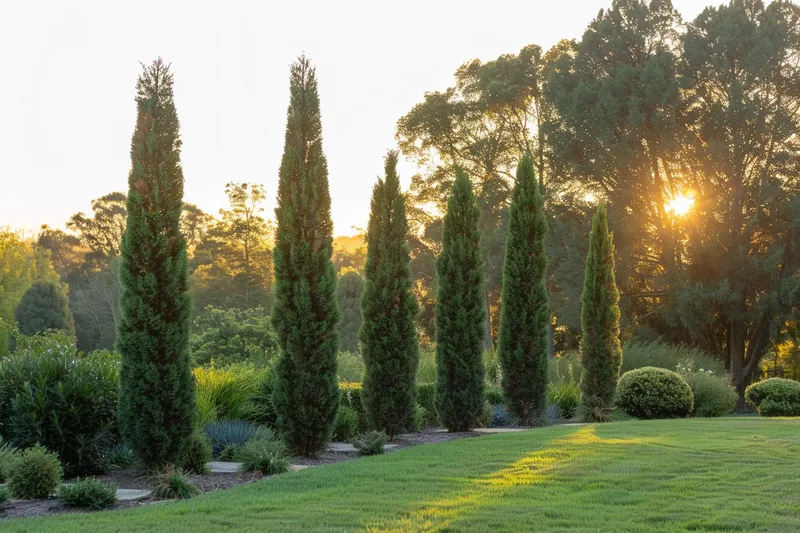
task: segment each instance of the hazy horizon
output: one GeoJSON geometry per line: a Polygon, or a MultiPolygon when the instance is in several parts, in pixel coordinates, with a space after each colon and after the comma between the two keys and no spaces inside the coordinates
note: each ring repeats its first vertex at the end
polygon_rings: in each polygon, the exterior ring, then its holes
{"type": "MultiPolygon", "coordinates": [[[[263,183],[267,190],[266,216],[272,219],[288,102],[289,63],[304,52],[317,68],[322,111],[323,145],[329,165],[335,235],[351,235],[353,226],[366,227],[372,185],[382,170],[384,153],[395,146],[395,122],[423,98],[425,91],[443,90],[453,83],[453,72],[469,59],[491,60],[504,53],[516,53],[529,43],[548,48],[562,38],[578,38],[598,11],[612,2],[580,0],[546,6],[499,1],[486,11],[479,2],[440,3],[406,2],[402,9],[384,10],[364,2],[329,3],[304,2],[301,22],[296,6],[272,6],[249,2],[232,2],[217,6],[196,2],[149,2],[129,3],[33,1],[3,6],[0,18],[0,57],[12,77],[0,89],[0,97],[10,108],[0,126],[0,171],[7,189],[0,199],[0,225],[34,232],[43,224],[62,228],[72,213],[89,210],[90,201],[112,191],[126,191],[130,142],[135,120],[135,83],[142,66],[159,56],[172,65],[175,80],[175,98],[181,125],[186,200],[215,215],[226,203],[223,186],[230,181],[263,183]]],[[[686,20],[692,18],[713,1],[675,0],[674,5],[686,20]]],[[[404,188],[417,168],[409,161],[401,161],[400,172],[404,188]]]]}

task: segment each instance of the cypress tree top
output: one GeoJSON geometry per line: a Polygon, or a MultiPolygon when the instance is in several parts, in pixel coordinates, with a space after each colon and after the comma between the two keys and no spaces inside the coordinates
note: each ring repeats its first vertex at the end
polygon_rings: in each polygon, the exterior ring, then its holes
{"type": "Polygon", "coordinates": [[[339,402],[339,392],[336,380],[337,326],[339,319],[336,295],[336,274],[331,260],[333,223],[330,214],[331,207],[326,159],[322,151],[321,119],[316,77],[308,59],[303,56],[291,66],[290,85],[290,102],[288,110],[284,152],[280,168],[276,214],[277,226],[274,253],[275,279],[275,300],[272,317],[281,348],[281,356],[276,367],[276,385],[273,398],[278,416],[278,425],[288,445],[300,455],[315,455],[323,451],[328,443],[339,402]]]}
{"type": "Polygon", "coordinates": [[[620,311],[618,306],[619,294],[615,281],[615,267],[613,238],[608,229],[606,207],[600,204],[593,218],[589,250],[587,255],[582,303],[581,322],[582,326],[581,353],[582,372],[581,385],[585,401],[599,400],[606,405],[610,405],[614,394],[622,360],[622,352],[619,337],[619,327],[620,311]]]}
{"type": "Polygon", "coordinates": [[[498,347],[498,354],[502,367],[502,385],[508,407],[513,415],[525,423],[529,423],[546,415],[547,376],[547,349],[549,310],[545,278],[547,260],[544,247],[544,239],[547,229],[542,197],[539,190],[530,155],[526,155],[520,161],[512,194],[504,265],[501,320],[498,347]]]}
{"type": "Polygon", "coordinates": [[[190,308],[187,278],[186,246],[179,225],[183,199],[183,177],[180,161],[179,123],[173,99],[173,76],[160,58],[144,70],[137,83],[137,121],[132,141],[126,228],[121,249],[120,279],[121,287],[121,316],[117,339],[117,348],[121,355],[120,392],[118,418],[122,434],[146,466],[154,466],[178,461],[194,426],[194,383],[188,357],[188,335],[190,308]]]}

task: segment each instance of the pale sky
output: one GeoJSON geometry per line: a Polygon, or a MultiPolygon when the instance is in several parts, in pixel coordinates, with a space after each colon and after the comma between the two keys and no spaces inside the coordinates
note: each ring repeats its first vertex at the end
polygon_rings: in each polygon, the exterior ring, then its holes
{"type": "MultiPolygon", "coordinates": [[[[4,110],[0,124],[0,225],[35,231],[42,223],[61,228],[74,212],[89,210],[89,201],[112,191],[126,191],[131,137],[135,120],[135,83],[143,62],[147,64],[159,55],[172,64],[183,145],[182,160],[186,182],[185,199],[214,214],[225,204],[224,187],[228,181],[264,183],[270,198],[265,215],[272,219],[288,101],[288,68],[292,61],[304,51],[316,66],[321,100],[324,148],[328,160],[336,235],[352,234],[351,226],[366,227],[372,186],[382,169],[385,150],[395,147],[395,122],[428,92],[451,86],[456,68],[470,59],[492,60],[502,53],[516,53],[525,45],[538,44],[546,49],[562,38],[579,37],[600,8],[610,5],[610,0],[444,1],[363,2],[347,1],[260,2],[0,0],[0,63],[4,71],[0,100],[4,110]]],[[[672,0],[685,19],[694,18],[710,0],[672,0]]],[[[405,187],[416,168],[406,161],[399,168],[405,187]]]]}

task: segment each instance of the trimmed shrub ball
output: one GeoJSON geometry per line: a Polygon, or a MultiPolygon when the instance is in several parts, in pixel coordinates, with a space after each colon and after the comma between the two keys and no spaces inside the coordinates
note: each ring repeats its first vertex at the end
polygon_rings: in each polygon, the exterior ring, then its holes
{"type": "Polygon", "coordinates": [[[781,378],[771,378],[748,386],[745,392],[745,398],[748,403],[756,408],[762,416],[800,416],[800,382],[781,378]]]}
{"type": "Polygon", "coordinates": [[[692,390],[685,380],[678,373],[665,369],[650,367],[643,367],[625,373],[620,379],[617,388],[616,405],[630,415],[637,418],[644,419],[680,418],[689,416],[692,411],[694,400],[692,390]]]}

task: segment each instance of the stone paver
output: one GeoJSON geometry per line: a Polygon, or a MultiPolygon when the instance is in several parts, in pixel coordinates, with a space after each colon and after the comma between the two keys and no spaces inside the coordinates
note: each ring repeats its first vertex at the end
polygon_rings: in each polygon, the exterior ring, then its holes
{"type": "Polygon", "coordinates": [[[236,462],[231,462],[214,461],[207,463],[211,473],[236,473],[242,465],[242,463],[236,462]]]}
{"type": "Polygon", "coordinates": [[[329,446],[329,451],[336,453],[357,453],[358,450],[350,443],[332,442],[329,446]]]}
{"type": "Polygon", "coordinates": [[[152,491],[148,490],[126,489],[117,489],[117,499],[121,501],[136,501],[143,500],[148,498],[152,495],[152,491]]]}
{"type": "Polygon", "coordinates": [[[302,464],[292,464],[288,467],[290,471],[297,471],[306,469],[314,465],[302,464]]]}

